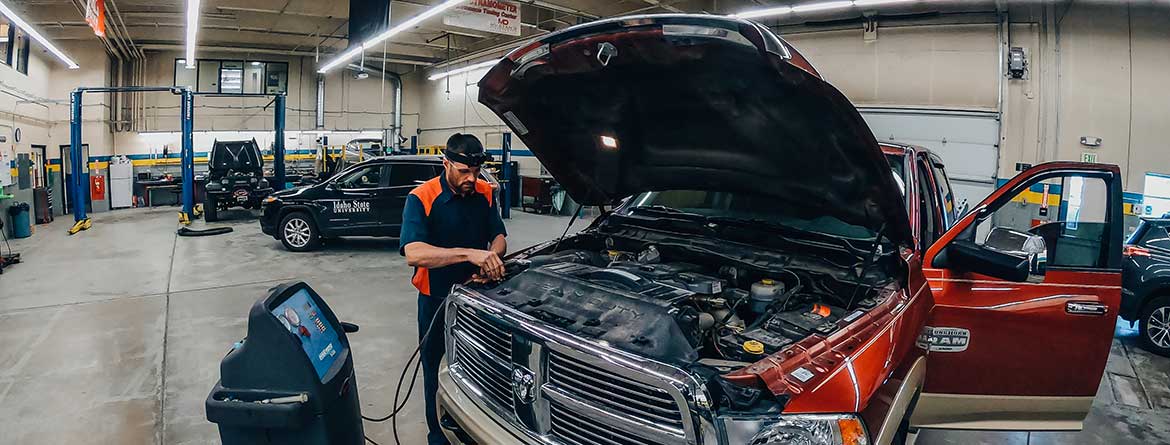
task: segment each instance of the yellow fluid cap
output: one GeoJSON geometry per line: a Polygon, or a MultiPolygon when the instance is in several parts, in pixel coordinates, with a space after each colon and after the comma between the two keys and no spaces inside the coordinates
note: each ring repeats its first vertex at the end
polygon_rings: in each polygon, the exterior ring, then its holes
{"type": "Polygon", "coordinates": [[[775,281],[772,279],[762,279],[761,282],[762,284],[767,285],[771,285],[775,284],[775,281]]]}
{"type": "Polygon", "coordinates": [[[761,342],[754,340],[748,340],[743,343],[743,350],[751,354],[759,355],[764,353],[764,346],[761,342]]]}

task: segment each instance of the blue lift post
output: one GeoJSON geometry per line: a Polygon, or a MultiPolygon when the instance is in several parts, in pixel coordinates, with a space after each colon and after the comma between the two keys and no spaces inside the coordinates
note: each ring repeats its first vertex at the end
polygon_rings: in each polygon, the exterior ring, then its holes
{"type": "Polygon", "coordinates": [[[510,183],[511,174],[510,170],[511,150],[511,132],[504,132],[502,135],[502,155],[501,174],[503,177],[499,179],[501,184],[501,217],[504,219],[510,219],[510,194],[511,188],[516,186],[510,183]]]}
{"type": "Polygon", "coordinates": [[[183,213],[189,218],[193,211],[193,195],[187,194],[186,185],[193,182],[192,111],[193,93],[185,87],[79,87],[72,91],[70,100],[71,106],[70,137],[70,167],[74,173],[71,186],[72,204],[75,224],[70,230],[71,234],[89,227],[85,206],[86,185],[80,173],[88,159],[82,159],[82,97],[84,93],[158,92],[167,92],[181,96],[181,114],[182,146],[181,159],[183,166],[184,193],[183,198],[183,213]]]}

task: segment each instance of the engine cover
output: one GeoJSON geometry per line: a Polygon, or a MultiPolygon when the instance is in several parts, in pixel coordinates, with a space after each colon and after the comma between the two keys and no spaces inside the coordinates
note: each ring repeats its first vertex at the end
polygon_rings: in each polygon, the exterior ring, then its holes
{"type": "Polygon", "coordinates": [[[693,309],[676,305],[696,295],[692,291],[662,283],[643,275],[635,268],[603,268],[585,264],[562,262],[530,268],[493,288],[479,290],[483,295],[566,331],[588,338],[605,341],[617,348],[670,363],[688,363],[698,359],[696,332],[697,317],[693,309]]]}

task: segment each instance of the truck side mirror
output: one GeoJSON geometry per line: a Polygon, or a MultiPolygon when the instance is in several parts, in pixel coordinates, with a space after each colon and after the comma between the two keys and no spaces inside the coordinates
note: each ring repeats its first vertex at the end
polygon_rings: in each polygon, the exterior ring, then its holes
{"type": "Polygon", "coordinates": [[[955,240],[946,247],[946,262],[950,268],[966,272],[973,272],[1013,282],[1038,281],[1039,277],[1043,275],[1042,253],[1022,252],[1008,252],[985,245],[979,245],[974,242],[965,240],[955,240]]]}

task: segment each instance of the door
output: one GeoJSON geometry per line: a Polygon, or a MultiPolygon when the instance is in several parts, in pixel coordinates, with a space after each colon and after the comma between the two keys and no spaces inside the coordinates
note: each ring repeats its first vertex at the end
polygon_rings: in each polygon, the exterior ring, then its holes
{"type": "Polygon", "coordinates": [[[390,176],[389,186],[385,195],[385,205],[380,206],[384,235],[397,237],[400,232],[402,213],[407,198],[412,190],[419,185],[435,177],[442,171],[440,166],[435,164],[415,163],[395,163],[390,166],[390,176]]]}
{"type": "Polygon", "coordinates": [[[35,187],[45,187],[50,195],[52,192],[48,174],[48,166],[47,147],[44,145],[31,144],[31,148],[37,157],[37,161],[35,166],[36,172],[33,185],[35,187]]]}
{"type": "MultiPolygon", "coordinates": [[[[72,187],[73,176],[71,159],[71,146],[67,144],[59,145],[62,170],[62,192],[63,196],[64,210],[67,214],[71,214],[73,210],[72,203],[72,187]]],[[[83,160],[82,165],[81,179],[84,189],[88,191],[89,185],[89,148],[88,144],[82,144],[82,156],[83,160]]],[[[89,193],[84,193],[83,199],[85,199],[87,213],[92,211],[92,205],[89,193]]]]}
{"type": "Polygon", "coordinates": [[[1080,430],[1098,388],[1111,345],[1121,295],[1122,191],[1120,172],[1116,166],[1063,162],[1038,165],[1007,182],[944,233],[925,253],[923,264],[936,304],[917,343],[929,352],[923,391],[910,421],[914,427],[973,429],[1080,430]]]}
{"type": "Polygon", "coordinates": [[[378,219],[374,204],[380,191],[387,186],[387,166],[382,163],[360,166],[345,173],[330,185],[331,195],[324,203],[323,215],[327,223],[323,230],[339,235],[375,235],[378,219]]]}

